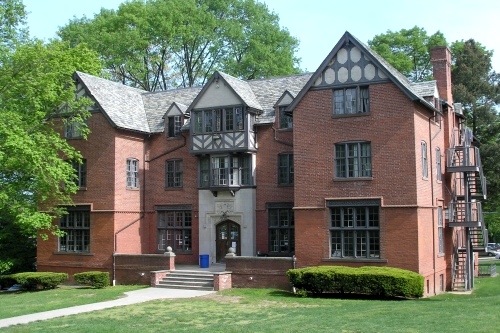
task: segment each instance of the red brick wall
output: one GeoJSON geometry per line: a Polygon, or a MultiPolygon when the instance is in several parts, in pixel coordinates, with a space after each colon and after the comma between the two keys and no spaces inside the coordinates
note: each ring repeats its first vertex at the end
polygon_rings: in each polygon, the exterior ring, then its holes
{"type": "Polygon", "coordinates": [[[226,257],[226,270],[231,272],[231,277],[232,287],[237,288],[275,288],[287,290],[291,290],[291,285],[286,275],[288,270],[293,268],[293,262],[292,258],[251,257],[226,257]]]}
{"type": "Polygon", "coordinates": [[[198,259],[199,245],[198,238],[199,234],[198,195],[198,166],[197,157],[190,154],[189,150],[190,146],[189,132],[181,132],[186,137],[185,141],[182,137],[176,138],[166,138],[164,133],[158,134],[151,137],[148,143],[147,153],[148,157],[146,183],[146,211],[147,211],[145,223],[148,227],[148,235],[142,239],[147,241],[147,246],[146,253],[161,253],[157,249],[157,215],[155,211],[155,205],[191,205],[192,209],[192,252],[187,254],[176,252],[176,262],[182,264],[198,264],[198,259]],[[165,165],[166,161],[172,159],[182,159],[183,165],[183,184],[182,188],[166,189],[165,184],[165,165]]]}
{"type": "Polygon", "coordinates": [[[401,205],[416,204],[417,197],[415,185],[415,166],[413,130],[413,121],[414,104],[393,83],[370,85],[371,111],[369,115],[356,117],[332,118],[332,90],[310,91],[299,104],[294,113],[294,128],[295,186],[295,207],[324,207],[324,198],[371,197],[383,197],[385,205],[401,205]],[[334,180],[334,147],[336,143],[354,140],[371,141],[373,180],[352,181],[334,180]]]}
{"type": "Polygon", "coordinates": [[[282,153],[293,153],[293,147],[291,146],[292,140],[293,132],[289,130],[273,130],[272,126],[260,126],[257,128],[258,150],[256,161],[256,179],[257,183],[256,196],[256,235],[258,235],[256,241],[256,250],[265,253],[269,253],[268,234],[268,211],[266,208],[266,203],[279,202],[288,202],[293,203],[294,197],[294,186],[278,185],[278,155],[282,153]]]}
{"type": "Polygon", "coordinates": [[[116,284],[151,284],[151,271],[168,270],[175,267],[171,267],[174,261],[173,257],[157,254],[136,255],[116,254],[115,257],[115,274],[116,284]]]}

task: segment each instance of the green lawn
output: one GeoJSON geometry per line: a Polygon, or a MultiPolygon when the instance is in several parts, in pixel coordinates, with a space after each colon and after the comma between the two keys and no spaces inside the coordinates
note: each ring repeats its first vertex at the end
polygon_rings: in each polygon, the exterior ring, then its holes
{"type": "Polygon", "coordinates": [[[63,286],[56,289],[31,292],[4,292],[0,293],[0,319],[8,318],[37,312],[46,311],[68,307],[116,299],[124,296],[123,293],[129,291],[146,287],[144,286],[119,286],[102,289],[78,288],[63,286]]]}
{"type": "MultiPolygon", "coordinates": [[[[199,298],[171,300],[161,300],[50,320],[7,328],[0,332],[55,332],[61,330],[75,332],[269,332],[462,332],[497,332],[500,324],[498,309],[500,309],[500,277],[476,279],[476,289],[471,295],[457,294],[446,294],[426,299],[412,300],[374,300],[327,298],[300,298],[284,291],[265,289],[234,289],[199,298]]],[[[0,301],[10,297],[1,296],[0,301]]]]}

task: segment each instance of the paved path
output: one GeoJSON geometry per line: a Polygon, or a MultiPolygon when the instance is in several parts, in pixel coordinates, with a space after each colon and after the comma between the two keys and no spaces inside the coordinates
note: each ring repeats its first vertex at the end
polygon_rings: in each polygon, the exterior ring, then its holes
{"type": "Polygon", "coordinates": [[[0,328],[37,321],[76,314],[94,311],[109,308],[139,303],[159,299],[165,299],[186,298],[197,297],[213,293],[216,291],[207,291],[185,290],[162,288],[150,288],[152,287],[128,292],[125,292],[126,297],[114,300],[60,309],[9,318],[4,319],[0,319],[0,328]]]}

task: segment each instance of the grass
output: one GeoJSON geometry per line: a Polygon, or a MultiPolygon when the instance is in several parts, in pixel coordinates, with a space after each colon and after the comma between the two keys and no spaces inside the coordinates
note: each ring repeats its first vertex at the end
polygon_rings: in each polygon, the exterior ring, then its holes
{"type": "Polygon", "coordinates": [[[31,292],[4,292],[0,293],[0,319],[8,318],[22,315],[74,306],[106,301],[116,299],[123,296],[123,292],[144,288],[144,286],[118,286],[110,288],[99,289],[83,288],[78,288],[66,286],[62,286],[61,288],[31,292]]]}
{"type": "Polygon", "coordinates": [[[76,332],[236,332],[404,332],[491,332],[499,331],[498,309],[500,307],[500,277],[476,279],[476,290],[470,295],[449,293],[431,298],[415,300],[379,300],[328,298],[301,298],[284,291],[265,289],[233,289],[203,297],[189,299],[161,300],[60,318],[34,323],[6,328],[0,332],[53,332],[61,330],[76,332]]]}

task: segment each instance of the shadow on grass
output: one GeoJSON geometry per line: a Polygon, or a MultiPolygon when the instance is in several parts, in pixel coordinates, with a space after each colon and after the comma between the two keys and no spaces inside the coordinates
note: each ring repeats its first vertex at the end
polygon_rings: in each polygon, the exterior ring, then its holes
{"type": "Polygon", "coordinates": [[[268,293],[269,296],[277,297],[294,298],[305,298],[303,297],[312,298],[337,299],[356,300],[372,300],[391,301],[395,301],[414,300],[414,298],[394,297],[375,295],[371,295],[348,293],[315,293],[304,296],[300,294],[294,294],[293,292],[282,290],[273,290],[268,293]]]}

